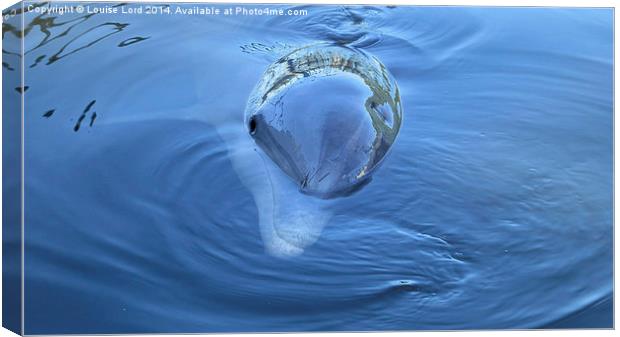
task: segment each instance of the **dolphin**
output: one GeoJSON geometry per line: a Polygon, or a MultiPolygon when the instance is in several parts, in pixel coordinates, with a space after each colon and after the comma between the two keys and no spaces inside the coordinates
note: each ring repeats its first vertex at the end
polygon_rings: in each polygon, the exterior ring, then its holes
{"type": "Polygon", "coordinates": [[[334,205],[369,183],[372,175],[386,157],[396,138],[402,122],[402,106],[397,84],[387,69],[376,57],[356,48],[326,43],[320,43],[291,50],[269,65],[249,96],[239,131],[225,137],[233,167],[243,183],[252,193],[258,212],[258,222],[265,250],[271,255],[288,258],[301,254],[315,242],[332,216],[334,205]]]}

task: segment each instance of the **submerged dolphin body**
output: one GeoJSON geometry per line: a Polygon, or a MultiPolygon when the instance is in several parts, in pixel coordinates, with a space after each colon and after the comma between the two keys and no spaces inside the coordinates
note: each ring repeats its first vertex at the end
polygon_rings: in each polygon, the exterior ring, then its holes
{"type": "Polygon", "coordinates": [[[267,253],[280,257],[289,257],[299,255],[316,240],[332,215],[331,207],[342,197],[364,186],[385,157],[399,130],[402,118],[402,111],[398,89],[395,82],[384,66],[375,58],[357,49],[327,44],[319,44],[294,50],[280,58],[269,66],[251,94],[245,110],[245,126],[239,123],[239,131],[230,132],[219,120],[211,120],[227,143],[232,164],[242,182],[251,192],[257,208],[261,236],[267,253]]]}
{"type": "Polygon", "coordinates": [[[298,186],[301,192],[325,199],[348,195],[368,182],[373,172],[385,157],[396,138],[402,121],[402,110],[398,87],[386,68],[374,57],[354,48],[322,44],[295,50],[270,65],[251,95],[245,113],[245,120],[248,132],[260,147],[298,186]]]}

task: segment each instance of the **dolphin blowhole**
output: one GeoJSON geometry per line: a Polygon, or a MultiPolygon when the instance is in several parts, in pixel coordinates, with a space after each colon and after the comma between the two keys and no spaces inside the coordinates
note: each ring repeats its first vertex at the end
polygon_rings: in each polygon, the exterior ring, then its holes
{"type": "Polygon", "coordinates": [[[256,125],[256,120],[254,116],[252,116],[249,118],[248,125],[248,130],[250,134],[250,135],[254,135],[256,131],[257,123],[256,125]]]}

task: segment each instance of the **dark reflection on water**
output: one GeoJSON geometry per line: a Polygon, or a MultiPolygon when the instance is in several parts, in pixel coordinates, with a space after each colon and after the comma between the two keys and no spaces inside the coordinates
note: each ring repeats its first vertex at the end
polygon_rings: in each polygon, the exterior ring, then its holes
{"type": "Polygon", "coordinates": [[[8,70],[10,71],[14,71],[15,69],[11,67],[8,63],[4,62],[2,62],[3,67],[8,70]]]}
{"type": "Polygon", "coordinates": [[[119,47],[125,47],[148,39],[148,37],[133,37],[119,43],[118,46],[119,47]]]}
{"type": "Polygon", "coordinates": [[[51,109],[47,111],[43,114],[43,117],[48,118],[52,116],[55,111],[55,109],[51,109]]]}
{"type": "Polygon", "coordinates": [[[121,32],[129,24],[113,23],[103,23],[87,30],[70,40],[64,45],[53,55],[49,57],[47,64],[51,64],[63,58],[73,54],[85,48],[87,48],[114,34],[121,32]],[[87,42],[79,46],[73,46],[75,41],[87,35],[87,42]],[[98,37],[89,39],[88,35],[93,35],[98,37]]]}
{"type": "Polygon", "coordinates": [[[45,59],[46,55],[42,55],[38,56],[35,60],[34,63],[30,65],[30,68],[34,68],[37,65],[42,61],[45,59]]]}
{"type": "MultiPolygon", "coordinates": [[[[290,6],[310,11],[306,17],[43,15],[25,12],[26,34],[25,166],[26,333],[83,333],[455,329],[611,326],[612,280],[612,10],[599,9],[330,6],[290,6]],[[315,242],[294,258],[283,259],[267,254],[259,219],[265,213],[257,204],[271,193],[255,188],[264,182],[267,163],[247,160],[256,148],[238,141],[246,132],[243,115],[248,96],[267,66],[298,47],[325,42],[359,48],[379,59],[397,80],[404,109],[401,129],[391,153],[369,183],[357,193],[324,206],[332,215],[315,242]]],[[[4,49],[3,68],[19,69],[19,50],[4,49]]],[[[17,41],[22,36],[14,28],[3,24],[4,41],[17,41]]],[[[19,95],[20,83],[8,83],[5,95],[19,95]]]]}
{"type": "MultiPolygon", "coordinates": [[[[79,131],[81,124],[84,120],[86,117],[88,113],[96,102],[96,100],[92,100],[84,109],[81,115],[79,116],[77,121],[73,129],[75,132],[79,131]]],[[[92,112],[91,114],[91,118],[89,124],[91,128],[96,118],[96,112],[92,112]]]]}
{"type": "Polygon", "coordinates": [[[20,87],[16,87],[15,90],[20,94],[24,93],[25,92],[29,89],[29,86],[18,86],[20,87]]]}

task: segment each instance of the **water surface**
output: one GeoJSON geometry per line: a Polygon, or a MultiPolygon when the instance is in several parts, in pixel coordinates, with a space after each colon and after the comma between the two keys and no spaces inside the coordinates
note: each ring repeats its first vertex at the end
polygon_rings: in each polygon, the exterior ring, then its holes
{"type": "MultiPolygon", "coordinates": [[[[25,330],[27,334],[74,333],[365,330],[612,327],[612,123],[613,119],[612,34],[613,9],[362,6],[281,6],[276,7],[308,10],[308,16],[214,16],[74,14],[23,14],[30,29],[24,39],[26,96],[25,113],[25,330]],[[295,48],[325,42],[351,46],[376,56],[398,81],[404,111],[400,132],[390,153],[367,186],[329,206],[332,215],[316,240],[299,255],[285,259],[266,252],[254,196],[245,179],[264,170],[262,163],[241,173],[232,155],[230,141],[245,131],[243,114],[250,93],[268,65],[295,48]]],[[[19,69],[18,56],[9,66],[19,69]]],[[[19,96],[13,85],[8,91],[19,96]]]]}

